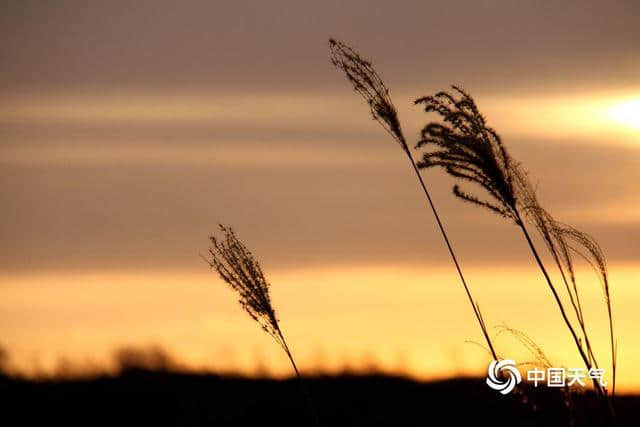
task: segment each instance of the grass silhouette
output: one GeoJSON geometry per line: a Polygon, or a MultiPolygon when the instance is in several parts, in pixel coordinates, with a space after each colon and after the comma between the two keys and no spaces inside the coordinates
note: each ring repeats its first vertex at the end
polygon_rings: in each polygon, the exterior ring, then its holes
{"type": "MultiPolygon", "coordinates": [[[[563,319],[588,370],[597,367],[584,319],[573,267],[573,254],[579,254],[594,266],[602,279],[609,320],[612,366],[612,396],[615,390],[616,348],[614,339],[612,313],[608,279],[604,254],[594,239],[572,227],[557,222],[540,206],[534,189],[521,165],[512,159],[495,130],[487,126],[472,97],[459,87],[453,86],[453,92],[441,92],[417,99],[415,103],[424,106],[425,111],[437,113],[442,119],[437,122],[430,122],[423,129],[416,148],[435,148],[424,153],[418,167],[422,169],[440,167],[457,180],[476,184],[485,190],[488,196],[483,198],[469,193],[456,183],[453,188],[454,195],[465,201],[488,209],[511,221],[520,228],[535,260],[545,279],[563,319]],[[543,239],[562,275],[565,286],[584,338],[584,345],[567,314],[567,310],[554,285],[526,226],[525,219],[534,225],[543,239]]],[[[596,379],[592,378],[596,393],[606,398],[607,392],[596,379]]]]}
{"type": "MultiPolygon", "coordinates": [[[[459,86],[452,86],[452,92],[443,91],[416,99],[415,104],[423,106],[426,112],[439,114],[440,120],[430,122],[422,129],[420,139],[414,148],[423,150],[421,160],[416,162],[408,145],[388,89],[369,61],[345,43],[330,38],[329,43],[332,64],[344,73],[354,90],[365,99],[373,117],[398,144],[411,164],[473,310],[491,354],[495,360],[499,359],[477,302],[472,295],[442,221],[419,170],[437,167],[442,168],[457,181],[453,188],[454,195],[464,201],[487,209],[510,221],[520,229],[554,299],[563,320],[589,373],[597,397],[607,404],[609,421],[615,421],[612,399],[615,393],[617,347],[615,340],[608,273],[603,251],[592,237],[570,226],[557,221],[539,204],[535,190],[522,166],[511,157],[497,132],[487,125],[473,98],[459,86]],[[602,283],[609,325],[612,377],[611,394],[591,372],[599,368],[587,327],[574,267],[576,256],[588,262],[595,270],[602,283]],[[536,229],[559,270],[570,305],[563,303],[529,231],[528,224],[536,229]],[[461,183],[475,184],[485,191],[480,197],[462,188],[461,183]],[[575,316],[577,329],[569,315],[575,316]]],[[[219,225],[222,237],[210,236],[211,244],[206,261],[238,295],[241,306],[281,347],[289,359],[309,406],[315,425],[318,421],[312,402],[280,326],[269,295],[269,284],[257,260],[229,227],[219,225]]],[[[512,334],[534,355],[536,362],[548,367],[552,366],[541,348],[524,333],[505,326],[499,331],[512,334]]],[[[564,392],[566,401],[572,399],[568,387],[564,392]]]]}
{"type": "Polygon", "coordinates": [[[220,224],[219,228],[222,234],[222,239],[211,234],[210,239],[211,244],[206,259],[211,268],[215,269],[219,275],[239,296],[239,303],[254,321],[280,345],[290,362],[299,381],[301,389],[308,402],[314,425],[319,425],[314,406],[308,391],[305,386],[295,361],[279,325],[275,311],[272,306],[269,291],[270,284],[265,277],[259,263],[248,249],[237,237],[232,228],[220,224]]]}
{"type": "Polygon", "coordinates": [[[434,217],[473,310],[491,354],[495,361],[498,358],[480,310],[479,304],[473,298],[459,263],[437,210],[424,181],[417,167],[402,131],[396,108],[391,100],[389,90],[372,66],[371,62],[363,58],[352,48],[344,43],[330,38],[329,43],[332,64],[344,73],[356,92],[360,94],[367,102],[373,117],[395,140],[400,146],[407,157],[418,180],[434,217]]]}

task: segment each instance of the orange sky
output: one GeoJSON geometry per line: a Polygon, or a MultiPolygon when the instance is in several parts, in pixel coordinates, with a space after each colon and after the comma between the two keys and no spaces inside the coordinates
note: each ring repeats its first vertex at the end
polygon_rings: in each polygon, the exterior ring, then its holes
{"type": "MultiPolygon", "coordinates": [[[[2,66],[0,70],[0,297],[0,341],[16,367],[53,369],[60,358],[105,364],[117,346],[159,344],[190,366],[253,371],[259,363],[280,374],[288,368],[277,347],[242,313],[234,298],[199,257],[218,221],[230,224],[263,262],[286,335],[304,368],[378,365],[426,378],[484,371],[488,359],[481,349],[464,341],[480,341],[480,334],[433,222],[400,150],[368,116],[368,110],[328,62],[327,36],[345,38],[373,60],[390,87],[407,135],[415,139],[428,118],[410,102],[417,97],[459,82],[467,88],[512,153],[530,173],[544,205],[558,218],[594,235],[606,252],[612,277],[615,316],[620,346],[620,388],[639,390],[637,313],[640,224],[640,88],[635,5],[618,4],[605,10],[535,5],[493,7],[493,3],[444,7],[423,2],[392,9],[385,3],[326,4],[315,10],[284,1],[276,6],[200,3],[179,8],[170,2],[137,3],[132,8],[112,3],[89,9],[81,1],[49,5],[24,1],[12,5],[0,19],[2,66]]],[[[438,171],[424,173],[489,325],[505,324],[528,332],[560,366],[577,364],[573,347],[521,237],[512,225],[451,197],[451,181],[438,171]]],[[[598,283],[584,271],[585,299],[600,353],[607,356],[605,315],[598,283]]],[[[505,336],[498,343],[506,357],[527,358],[521,347],[505,336]]]]}

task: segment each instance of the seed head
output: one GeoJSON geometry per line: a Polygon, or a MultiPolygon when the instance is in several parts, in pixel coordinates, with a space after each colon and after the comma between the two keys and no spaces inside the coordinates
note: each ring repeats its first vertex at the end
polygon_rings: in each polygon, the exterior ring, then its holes
{"type": "Polygon", "coordinates": [[[242,307],[252,319],[259,323],[263,330],[272,336],[284,348],[282,337],[275,312],[271,304],[269,293],[269,283],[265,277],[259,264],[252,254],[238,238],[231,228],[220,224],[219,228],[222,234],[221,239],[211,234],[210,239],[211,244],[206,259],[210,266],[216,270],[221,278],[239,295],[239,301],[242,307]]]}
{"type": "Polygon", "coordinates": [[[401,129],[396,109],[392,103],[388,89],[373,67],[371,62],[361,57],[354,49],[342,42],[330,38],[329,45],[331,52],[331,62],[337,68],[343,71],[356,92],[360,94],[367,102],[374,120],[380,123],[387,132],[391,134],[404,150],[408,151],[406,141],[401,129]]]}

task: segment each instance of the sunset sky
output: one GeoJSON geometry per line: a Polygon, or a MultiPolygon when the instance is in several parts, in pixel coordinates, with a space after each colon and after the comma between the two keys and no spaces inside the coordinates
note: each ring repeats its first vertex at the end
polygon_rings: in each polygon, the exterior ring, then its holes
{"type": "MultiPolygon", "coordinates": [[[[290,367],[276,345],[243,313],[234,296],[200,258],[219,222],[231,225],[260,260],[272,284],[272,298],[283,329],[304,370],[377,367],[425,378],[484,373],[490,356],[476,344],[483,339],[413,173],[400,149],[371,118],[368,108],[329,61],[328,37],[346,41],[371,60],[388,85],[409,142],[417,142],[420,129],[432,119],[411,101],[459,83],[471,93],[512,154],[529,172],[543,204],[555,217],[596,237],[607,255],[619,349],[619,385],[622,390],[640,390],[640,316],[640,55],[639,4],[631,2],[409,2],[329,1],[310,3],[290,0],[272,2],[66,1],[52,2],[20,1],[4,5],[0,18],[0,341],[14,368],[29,372],[53,372],[62,358],[81,366],[106,366],[117,347],[160,345],[188,367],[288,374],[290,367]]],[[[453,198],[450,179],[437,170],[424,173],[471,286],[493,334],[501,324],[524,331],[543,348],[555,366],[580,367],[577,352],[519,231],[509,222],[453,198]]],[[[598,279],[585,266],[580,266],[587,316],[604,366],[609,364],[606,312],[598,279]]],[[[514,338],[502,333],[497,340],[500,355],[522,361],[532,358],[514,338]]]]}

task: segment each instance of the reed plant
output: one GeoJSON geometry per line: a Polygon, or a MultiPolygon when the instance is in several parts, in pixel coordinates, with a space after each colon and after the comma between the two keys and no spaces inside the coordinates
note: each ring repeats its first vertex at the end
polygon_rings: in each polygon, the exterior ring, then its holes
{"type": "MultiPolygon", "coordinates": [[[[534,189],[521,165],[510,156],[497,132],[487,125],[473,98],[460,87],[452,86],[452,92],[444,91],[417,99],[415,103],[423,106],[426,112],[439,114],[441,120],[428,123],[423,129],[416,148],[425,150],[417,166],[421,169],[436,167],[442,168],[457,181],[453,188],[454,195],[465,201],[488,209],[512,222],[520,229],[545,280],[569,332],[587,369],[598,368],[598,363],[594,354],[579,296],[574,266],[574,256],[582,257],[594,267],[602,282],[604,294],[604,301],[608,314],[612,371],[612,382],[611,395],[615,395],[616,359],[616,349],[608,275],[604,253],[592,237],[572,227],[555,220],[539,203],[534,189]],[[569,309],[562,301],[527,227],[527,223],[533,225],[540,235],[560,272],[569,301],[580,330],[581,337],[569,317],[569,309]],[[460,182],[475,183],[485,191],[485,196],[475,195],[462,188],[460,182]]],[[[604,398],[608,391],[593,377],[594,390],[604,398]]]]}
{"type": "Polygon", "coordinates": [[[582,304],[574,266],[576,257],[586,260],[595,270],[602,284],[605,306],[607,311],[611,360],[611,393],[596,378],[592,378],[594,389],[598,395],[604,398],[615,396],[617,348],[614,331],[611,297],[605,255],[595,239],[571,226],[557,221],[541,205],[525,171],[510,155],[497,132],[487,125],[473,98],[459,86],[452,86],[452,92],[443,91],[415,100],[415,104],[423,106],[426,112],[439,114],[441,120],[428,123],[421,131],[421,137],[415,148],[424,150],[420,161],[415,162],[401,127],[397,111],[391,99],[389,90],[370,62],[345,43],[330,38],[331,63],[343,72],[355,91],[365,99],[373,117],[398,144],[405,154],[414,171],[431,210],[493,357],[498,359],[477,302],[472,296],[439,214],[420,173],[421,169],[441,167],[457,181],[452,190],[455,196],[465,201],[485,208],[512,222],[520,229],[535,261],[542,274],[565,324],[587,369],[600,369],[593,347],[582,304]],[[536,229],[559,271],[570,305],[565,304],[553,282],[529,231],[530,225],[536,229]],[[477,184],[485,193],[484,197],[471,193],[461,187],[463,182],[477,184]],[[569,315],[575,318],[576,328],[569,315]]]}
{"type": "Polygon", "coordinates": [[[222,237],[210,236],[210,246],[205,259],[212,269],[216,270],[222,280],[239,295],[239,303],[252,319],[260,325],[262,329],[274,339],[285,353],[292,366],[302,391],[307,401],[314,425],[319,425],[319,423],[313,403],[284,335],[280,327],[276,313],[272,305],[269,292],[270,284],[267,280],[259,263],[248,249],[237,237],[232,228],[220,224],[219,227],[222,237]]]}
{"type": "Polygon", "coordinates": [[[407,143],[400,122],[397,111],[391,99],[389,90],[374,68],[371,62],[365,59],[351,47],[344,43],[331,38],[329,42],[332,64],[338,69],[342,71],[355,91],[364,98],[368,105],[372,116],[398,144],[407,158],[414,172],[441,234],[473,310],[491,354],[495,361],[498,358],[477,301],[473,298],[461,267],[434,202],[422,177],[407,143]]]}

